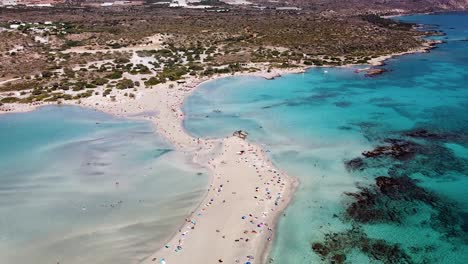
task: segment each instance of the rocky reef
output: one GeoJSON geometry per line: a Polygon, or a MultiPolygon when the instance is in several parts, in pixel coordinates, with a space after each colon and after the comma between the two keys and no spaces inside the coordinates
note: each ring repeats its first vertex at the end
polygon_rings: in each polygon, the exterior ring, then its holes
{"type": "Polygon", "coordinates": [[[371,259],[387,264],[413,263],[409,255],[397,244],[392,244],[388,243],[384,240],[369,238],[359,227],[355,226],[350,230],[343,232],[326,234],[323,242],[311,243],[312,250],[321,257],[323,261],[330,263],[340,264],[345,262],[348,254],[354,249],[358,249],[371,259]]]}
{"type": "Polygon", "coordinates": [[[381,68],[374,68],[376,69],[371,69],[367,70],[365,76],[368,77],[374,77],[382,74],[388,71],[388,70],[381,68]]]}
{"type": "Polygon", "coordinates": [[[388,145],[378,146],[370,151],[366,151],[361,154],[367,158],[373,158],[385,156],[390,156],[397,159],[406,159],[410,158],[417,152],[419,145],[413,142],[400,139],[388,139],[384,142],[388,145]]]}
{"type": "Polygon", "coordinates": [[[453,152],[443,144],[447,142],[454,142],[462,145],[466,144],[465,138],[457,134],[437,131],[421,128],[413,129],[413,130],[398,132],[393,135],[394,137],[385,139],[372,150],[362,152],[362,156],[351,159],[344,162],[346,169],[351,172],[356,171],[362,171],[371,167],[378,168],[388,168],[388,176],[399,177],[418,173],[431,178],[438,178],[443,177],[448,172],[456,172],[464,175],[468,175],[468,160],[457,157],[453,152]]]}
{"type": "Polygon", "coordinates": [[[365,164],[363,159],[361,158],[354,158],[354,159],[347,161],[345,161],[345,166],[348,171],[361,170],[365,169],[364,168],[364,164],[365,164]]]}
{"type": "Polygon", "coordinates": [[[434,129],[422,128],[416,128],[411,130],[400,133],[404,137],[413,139],[418,140],[423,140],[433,142],[447,142],[451,141],[454,142],[462,143],[467,140],[462,137],[467,135],[462,131],[461,133],[456,133],[443,131],[439,131],[439,129],[433,128],[434,129]]]}
{"type": "MultiPolygon", "coordinates": [[[[312,250],[325,261],[331,263],[345,263],[347,254],[353,249],[357,249],[363,252],[372,259],[385,263],[410,263],[416,259],[421,260],[425,263],[437,263],[438,260],[429,258],[426,254],[437,249],[436,244],[410,247],[406,253],[397,245],[391,245],[382,240],[373,240],[368,238],[359,227],[377,224],[387,224],[407,227],[428,228],[434,230],[442,240],[451,244],[455,251],[461,245],[468,245],[468,215],[459,207],[459,203],[429,189],[413,177],[432,179],[439,181],[452,181],[454,176],[463,177],[468,175],[468,160],[457,156],[445,143],[452,142],[465,146],[467,143],[465,134],[452,130],[420,128],[416,128],[411,130],[391,132],[391,138],[381,139],[377,146],[371,150],[362,152],[361,156],[345,161],[344,165],[349,172],[357,176],[372,177],[372,183],[358,185],[358,191],[345,193],[344,209],[341,218],[343,222],[355,226],[352,230],[340,233],[328,233],[322,243],[313,243],[312,250]]],[[[376,138],[369,134],[367,138],[376,138]]],[[[372,130],[362,130],[366,133],[372,130]]]]}
{"type": "Polygon", "coordinates": [[[396,178],[380,176],[375,179],[375,185],[368,187],[361,187],[359,192],[353,193],[347,193],[345,194],[355,199],[346,209],[346,217],[351,220],[363,223],[390,222],[401,222],[404,215],[414,214],[417,213],[418,202],[422,202],[434,206],[437,204],[437,198],[430,193],[416,185],[415,181],[406,176],[396,178]]]}
{"type": "Polygon", "coordinates": [[[428,131],[429,130],[424,129],[420,128],[422,129],[414,129],[403,133],[403,135],[413,138],[433,139],[435,140],[448,139],[452,136],[437,133],[428,131]]]}

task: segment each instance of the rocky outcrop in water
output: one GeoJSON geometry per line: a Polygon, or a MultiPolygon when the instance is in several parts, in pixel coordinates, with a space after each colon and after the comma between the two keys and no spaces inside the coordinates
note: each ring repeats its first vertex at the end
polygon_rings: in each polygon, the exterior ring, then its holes
{"type": "Polygon", "coordinates": [[[361,223],[388,222],[401,222],[403,216],[413,214],[417,212],[418,201],[434,206],[436,205],[437,201],[436,197],[422,188],[418,187],[414,180],[406,176],[396,178],[380,176],[375,179],[375,186],[363,188],[358,192],[345,194],[356,199],[346,208],[346,215],[348,218],[361,223]]]}
{"type": "Polygon", "coordinates": [[[384,73],[388,71],[387,70],[382,68],[379,68],[375,69],[371,69],[367,70],[365,76],[368,77],[375,77],[384,73]]]}
{"type": "Polygon", "coordinates": [[[353,249],[357,249],[366,255],[371,259],[387,264],[413,263],[409,255],[397,244],[390,244],[383,240],[369,238],[360,228],[354,227],[352,230],[339,233],[332,233],[326,234],[323,242],[311,243],[312,250],[324,260],[330,263],[345,263],[346,259],[346,255],[350,253],[353,249]]]}
{"type": "Polygon", "coordinates": [[[422,204],[429,206],[431,218],[423,221],[420,223],[440,232],[441,236],[450,239],[456,238],[468,244],[467,220],[456,205],[447,200],[443,199],[419,186],[416,181],[406,176],[400,177],[387,177],[381,176],[374,179],[376,184],[366,187],[360,187],[360,191],[353,193],[345,193],[354,200],[347,207],[345,213],[345,218],[349,221],[368,224],[373,223],[394,223],[401,224],[407,216],[413,215],[418,213],[422,210],[426,210],[422,204]]]}
{"type": "MultiPolygon", "coordinates": [[[[468,160],[457,156],[445,143],[452,142],[465,146],[468,140],[463,130],[449,130],[444,126],[431,129],[425,127],[405,131],[395,131],[390,139],[385,139],[373,149],[363,152],[361,156],[344,162],[346,169],[357,176],[367,177],[375,175],[387,175],[375,177],[371,184],[358,186],[358,191],[345,193],[349,199],[347,203],[341,219],[346,223],[357,225],[385,224],[411,228],[432,229],[440,238],[453,245],[453,250],[459,250],[459,246],[468,244],[468,214],[464,214],[458,204],[425,188],[410,176],[417,175],[422,178],[427,177],[439,181],[452,181],[454,177],[461,177],[468,174],[468,160]]],[[[343,233],[332,233],[326,236],[324,242],[312,244],[313,250],[325,261],[332,263],[343,263],[351,249],[360,250],[369,256],[385,263],[389,263],[385,256],[395,256],[389,248],[390,244],[376,244],[377,251],[385,253],[374,255],[367,250],[375,246],[363,248],[360,240],[369,240],[352,233],[356,231],[350,231],[343,233]]],[[[423,245],[408,248],[408,253],[416,259],[425,260],[421,263],[437,263],[438,260],[424,256],[434,250],[438,250],[436,244],[423,245]]],[[[362,129],[365,137],[372,141],[381,140],[381,135],[370,129],[362,129]]],[[[408,258],[395,263],[404,263],[411,260],[408,258]]],[[[426,182],[430,187],[431,179],[426,182]]],[[[400,252],[397,247],[396,252],[400,252]]]]}
{"type": "Polygon", "coordinates": [[[339,101],[334,103],[337,107],[346,108],[351,106],[352,104],[351,102],[345,101],[339,101]]]}
{"type": "Polygon", "coordinates": [[[432,133],[425,129],[414,129],[416,130],[409,131],[405,133],[404,134],[404,135],[415,138],[434,138],[438,139],[439,137],[439,135],[434,133],[432,133]]]}
{"type": "MultiPolygon", "coordinates": [[[[388,168],[388,175],[395,177],[400,177],[417,173],[433,178],[445,177],[448,172],[457,172],[463,175],[468,175],[468,160],[455,156],[457,155],[443,144],[446,142],[454,142],[463,145],[467,143],[467,138],[462,134],[450,133],[436,129],[431,130],[424,128],[418,128],[413,130],[397,132],[394,138],[389,138],[382,141],[384,142],[373,149],[362,153],[362,157],[358,157],[344,162],[346,169],[351,172],[356,171],[363,171],[372,168],[388,168]],[[405,162],[403,166],[400,162],[405,162]]],[[[367,137],[372,138],[372,136],[367,137]]]]}
{"type": "MultiPolygon", "coordinates": [[[[421,146],[413,142],[399,139],[385,139],[384,144],[376,147],[373,150],[361,152],[363,157],[358,157],[344,162],[345,168],[349,171],[362,171],[370,166],[370,162],[368,162],[369,159],[373,159],[389,157],[394,159],[403,160],[407,160],[413,157],[416,153],[421,151],[421,146]]],[[[383,161],[383,163],[388,163],[388,161],[383,161]]],[[[378,163],[376,166],[380,166],[378,163]]]]}
{"type": "Polygon", "coordinates": [[[428,204],[434,205],[436,202],[436,198],[431,194],[422,188],[417,186],[414,180],[406,176],[395,178],[380,176],[375,179],[376,185],[378,187],[378,191],[384,195],[392,199],[398,200],[413,201],[419,201],[424,202],[428,204]]]}
{"type": "Polygon", "coordinates": [[[347,161],[345,161],[345,166],[348,171],[363,170],[364,168],[364,164],[365,164],[362,158],[354,158],[354,159],[347,161]]]}
{"type": "Polygon", "coordinates": [[[389,145],[378,146],[372,150],[363,152],[362,155],[367,158],[373,158],[385,156],[390,156],[397,159],[405,159],[409,158],[415,154],[418,148],[418,144],[413,142],[399,139],[388,139],[384,141],[389,145]]]}
{"type": "Polygon", "coordinates": [[[395,163],[388,163],[383,165],[389,166],[389,175],[396,177],[418,173],[431,178],[443,179],[450,180],[450,174],[454,172],[461,175],[468,175],[468,160],[456,156],[451,150],[447,149],[444,145],[430,141],[429,141],[424,145],[417,149],[417,153],[412,158],[405,160],[405,164],[395,163]]]}
{"type": "Polygon", "coordinates": [[[425,129],[414,129],[403,133],[403,135],[408,137],[421,139],[432,140],[447,140],[456,139],[455,135],[441,133],[433,132],[430,131],[425,129]]]}

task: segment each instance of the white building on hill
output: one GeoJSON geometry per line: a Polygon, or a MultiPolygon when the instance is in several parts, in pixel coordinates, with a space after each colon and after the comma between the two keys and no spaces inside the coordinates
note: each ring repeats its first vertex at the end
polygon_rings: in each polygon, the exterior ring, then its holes
{"type": "Polygon", "coordinates": [[[17,1],[15,0],[0,0],[0,6],[10,6],[17,5],[17,1]]]}

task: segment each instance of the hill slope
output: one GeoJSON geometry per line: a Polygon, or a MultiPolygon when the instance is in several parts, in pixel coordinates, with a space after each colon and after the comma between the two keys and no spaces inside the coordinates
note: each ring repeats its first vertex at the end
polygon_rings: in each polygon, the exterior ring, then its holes
{"type": "Polygon", "coordinates": [[[319,11],[331,10],[349,13],[354,12],[362,13],[363,12],[395,13],[402,12],[429,12],[449,10],[464,10],[468,9],[468,0],[286,0],[274,2],[267,0],[250,0],[250,2],[270,6],[297,6],[307,9],[311,9],[319,11]]]}

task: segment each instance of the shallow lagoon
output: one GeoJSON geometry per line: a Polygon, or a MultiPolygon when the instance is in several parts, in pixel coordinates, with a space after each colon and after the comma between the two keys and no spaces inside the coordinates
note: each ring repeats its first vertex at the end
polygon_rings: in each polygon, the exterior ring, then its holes
{"type": "Polygon", "coordinates": [[[120,119],[88,109],[68,106],[44,107],[29,113],[0,115],[0,263],[137,263],[151,253],[173,233],[200,200],[205,191],[208,178],[205,171],[191,164],[186,156],[172,149],[170,145],[154,133],[153,125],[147,122],[120,119]]]}
{"type": "Polygon", "coordinates": [[[421,15],[399,18],[445,31],[448,35],[440,38],[447,42],[427,54],[415,54],[388,60],[385,68],[391,71],[375,78],[368,78],[354,72],[355,68],[315,68],[304,74],[288,75],[273,81],[252,77],[231,77],[206,83],[187,100],[183,108],[187,115],[185,126],[190,133],[202,137],[223,137],[239,129],[248,130],[250,139],[265,146],[276,165],[299,179],[301,184],[293,202],[280,221],[278,235],[271,253],[274,263],[318,263],[344,259],[351,263],[413,263],[466,263],[468,252],[467,239],[468,223],[468,160],[465,155],[468,144],[468,41],[468,16],[465,12],[433,15],[421,15]],[[394,144],[410,143],[408,156],[396,158],[390,155],[382,155],[375,158],[365,158],[361,153],[372,150],[379,146],[391,146],[389,139],[401,140],[394,144]],[[402,180],[381,188],[376,185],[378,176],[402,180]],[[349,161],[358,158],[363,162],[355,168],[350,168],[349,161]],[[331,240],[339,243],[331,246],[331,240]],[[359,201],[366,206],[359,207],[359,201]]]}

